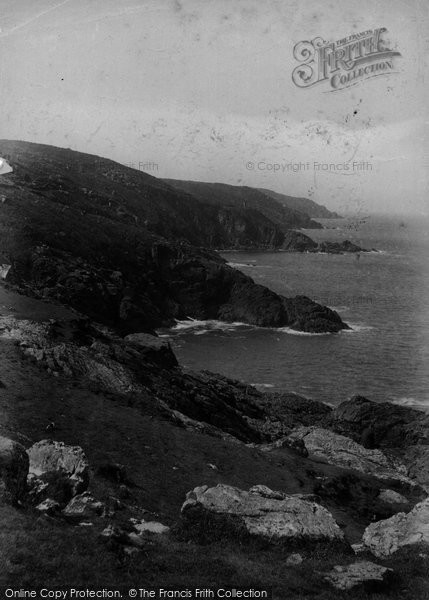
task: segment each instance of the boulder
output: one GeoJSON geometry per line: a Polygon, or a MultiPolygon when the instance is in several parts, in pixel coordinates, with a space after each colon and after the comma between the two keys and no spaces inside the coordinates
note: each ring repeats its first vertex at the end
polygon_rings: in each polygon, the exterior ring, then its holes
{"type": "Polygon", "coordinates": [[[50,516],[58,512],[61,508],[59,503],[51,498],[46,499],[36,506],[36,509],[42,513],[50,516]]]}
{"type": "Polygon", "coordinates": [[[389,489],[381,489],[377,500],[390,505],[408,505],[409,503],[408,499],[401,494],[393,490],[389,489]]]}
{"type": "Polygon", "coordinates": [[[429,544],[429,498],[419,503],[407,514],[402,512],[395,515],[388,519],[376,522],[369,525],[366,529],[363,536],[363,542],[375,556],[382,558],[388,557],[404,546],[409,546],[419,544],[429,544]]]}
{"type": "Polygon", "coordinates": [[[14,504],[23,499],[27,490],[27,478],[29,466],[29,460],[24,447],[20,444],[7,438],[0,436],[0,499],[8,503],[14,504]]]}
{"type": "Polygon", "coordinates": [[[326,509],[313,501],[271,490],[265,486],[256,486],[247,491],[219,483],[216,487],[210,488],[206,486],[198,487],[188,493],[181,512],[186,525],[204,528],[204,534],[215,535],[219,532],[227,536],[248,535],[272,542],[277,541],[297,542],[310,541],[343,541],[344,535],[332,516],[326,509]]]}
{"type": "Polygon", "coordinates": [[[132,518],[131,521],[135,530],[139,534],[151,533],[154,534],[164,534],[170,532],[170,527],[166,526],[159,522],[153,521],[137,520],[139,519],[132,518]]]}
{"type": "Polygon", "coordinates": [[[303,561],[303,558],[301,554],[297,553],[292,553],[287,557],[286,561],[286,565],[289,566],[296,566],[300,565],[303,561]]]}
{"type": "Polygon", "coordinates": [[[70,521],[81,521],[92,518],[97,515],[101,515],[105,507],[103,503],[95,500],[95,499],[89,492],[85,492],[72,498],[72,499],[67,505],[62,512],[63,516],[70,521]]]}
{"type": "Polygon", "coordinates": [[[292,432],[288,438],[292,442],[303,441],[311,457],[325,461],[333,465],[351,469],[383,479],[397,480],[408,484],[412,484],[411,480],[406,476],[406,468],[388,458],[384,453],[377,449],[368,449],[349,438],[318,427],[300,427],[292,432]]]}
{"type": "MultiPolygon", "coordinates": [[[[132,549],[140,550],[146,547],[150,542],[144,534],[145,532],[140,533],[132,532],[127,532],[118,526],[110,525],[101,532],[101,537],[112,550],[116,550],[121,549],[128,554],[133,554],[132,549]]],[[[162,532],[152,532],[155,533],[165,533],[164,531],[162,532]]]]}
{"type": "Polygon", "coordinates": [[[354,553],[357,555],[361,554],[367,551],[365,544],[361,543],[354,543],[356,544],[352,544],[351,547],[354,553]]]}
{"type": "Polygon", "coordinates": [[[41,440],[28,449],[29,463],[29,483],[32,489],[32,495],[39,501],[43,499],[43,495],[50,497],[60,502],[65,503],[72,497],[85,491],[89,482],[89,464],[83,449],[78,446],[69,446],[61,442],[50,440],[41,440]]]}
{"type": "Polygon", "coordinates": [[[7,276],[11,268],[11,265],[9,264],[1,264],[0,267],[0,279],[4,280],[7,279],[7,276]]]}
{"type": "Polygon", "coordinates": [[[331,572],[326,575],[325,580],[332,584],[336,589],[343,590],[349,590],[357,586],[364,586],[368,591],[372,589],[380,587],[380,584],[387,583],[390,575],[392,574],[393,570],[369,561],[360,561],[346,566],[340,565],[333,568],[331,572]]]}

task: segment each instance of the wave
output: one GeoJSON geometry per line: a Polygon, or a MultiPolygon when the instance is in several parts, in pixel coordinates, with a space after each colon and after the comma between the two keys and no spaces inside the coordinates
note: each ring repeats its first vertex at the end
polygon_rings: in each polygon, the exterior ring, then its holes
{"type": "Polygon", "coordinates": [[[388,256],[394,258],[401,258],[407,255],[399,253],[398,253],[386,250],[371,250],[366,254],[370,254],[382,256],[388,256]]]}
{"type": "Polygon", "coordinates": [[[203,335],[212,331],[235,331],[239,329],[255,330],[259,330],[277,333],[283,333],[296,336],[309,336],[307,337],[333,335],[329,332],[317,333],[300,331],[287,327],[262,327],[242,322],[226,322],[218,320],[200,320],[191,318],[184,320],[178,320],[174,326],[166,334],[165,330],[161,332],[160,337],[168,337],[172,333],[194,333],[194,335],[203,335]]]}
{"type": "Polygon", "coordinates": [[[234,268],[253,267],[257,266],[256,265],[252,263],[244,263],[232,262],[228,262],[227,265],[234,268]]]}
{"type": "Polygon", "coordinates": [[[347,323],[351,329],[347,329],[341,330],[341,332],[346,333],[358,333],[375,329],[373,326],[362,324],[357,324],[349,322],[347,323]]]}
{"type": "Polygon", "coordinates": [[[189,319],[185,320],[178,320],[171,330],[172,331],[186,331],[195,329],[200,330],[200,334],[213,330],[220,330],[224,331],[233,330],[241,327],[250,328],[254,328],[255,326],[240,322],[225,322],[217,320],[206,320],[189,319]]]}
{"type": "Polygon", "coordinates": [[[402,397],[398,398],[391,399],[392,403],[400,405],[418,409],[426,411],[429,411],[429,401],[424,401],[420,400],[410,397],[402,397]]]}
{"type": "Polygon", "coordinates": [[[331,335],[331,333],[329,332],[318,333],[312,332],[307,332],[295,330],[289,327],[282,327],[280,328],[276,328],[273,330],[280,332],[292,335],[299,336],[324,336],[331,335]]]}
{"type": "Polygon", "coordinates": [[[256,388],[256,389],[260,388],[267,389],[274,388],[274,386],[273,384],[261,383],[252,383],[248,384],[250,385],[256,388]]]}

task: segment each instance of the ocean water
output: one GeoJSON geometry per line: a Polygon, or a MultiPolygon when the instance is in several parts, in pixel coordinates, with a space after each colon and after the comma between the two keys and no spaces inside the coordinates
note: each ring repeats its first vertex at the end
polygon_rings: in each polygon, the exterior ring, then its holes
{"type": "Polygon", "coordinates": [[[338,334],[316,335],[297,333],[287,329],[264,329],[239,324],[190,321],[178,323],[175,328],[160,333],[169,338],[180,362],[191,369],[208,369],[252,384],[262,389],[277,391],[291,391],[335,405],[355,394],[361,394],[375,401],[392,401],[429,410],[429,219],[423,218],[377,217],[363,219],[347,219],[322,221],[329,229],[306,232],[317,240],[351,240],[366,248],[376,248],[379,252],[361,254],[358,260],[354,254],[346,255],[271,253],[229,253],[224,255],[230,263],[260,283],[286,296],[304,294],[336,310],[353,329],[338,334]]]}

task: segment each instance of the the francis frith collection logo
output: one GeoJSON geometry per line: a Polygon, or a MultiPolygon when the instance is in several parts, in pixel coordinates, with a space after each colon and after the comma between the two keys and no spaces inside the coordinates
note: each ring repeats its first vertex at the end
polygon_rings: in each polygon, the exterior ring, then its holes
{"type": "Polygon", "coordinates": [[[294,46],[293,53],[294,58],[300,63],[293,71],[292,76],[293,81],[298,87],[307,88],[319,83],[325,82],[329,84],[330,91],[340,90],[356,84],[366,79],[394,72],[394,60],[402,54],[388,47],[382,37],[387,31],[385,27],[354,34],[334,42],[327,42],[318,37],[310,41],[301,41],[294,46]]]}

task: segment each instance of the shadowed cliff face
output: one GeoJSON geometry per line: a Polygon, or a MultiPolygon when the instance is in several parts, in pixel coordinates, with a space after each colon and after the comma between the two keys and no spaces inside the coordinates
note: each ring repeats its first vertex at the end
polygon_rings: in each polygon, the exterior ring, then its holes
{"type": "Polygon", "coordinates": [[[205,204],[211,206],[220,206],[239,209],[252,209],[261,213],[279,228],[283,232],[293,229],[302,228],[321,229],[322,225],[310,218],[306,210],[298,210],[299,199],[295,198],[297,206],[291,208],[273,197],[269,191],[243,186],[236,186],[219,183],[208,183],[195,181],[167,180],[165,182],[180,191],[187,192],[205,204]]]}
{"type": "Polygon", "coordinates": [[[155,178],[105,159],[68,150],[22,142],[1,141],[0,154],[11,164],[13,171],[0,179],[0,190],[5,199],[1,206],[0,264],[11,264],[7,279],[30,294],[58,300],[97,320],[120,328],[124,332],[147,331],[183,318],[239,320],[260,326],[290,326],[303,331],[334,332],[346,327],[337,314],[305,298],[285,299],[228,266],[221,256],[201,246],[222,245],[223,241],[250,239],[267,244],[276,243],[277,230],[263,215],[247,213],[202,204],[190,196],[173,189],[155,178]]]}
{"type": "Polygon", "coordinates": [[[313,218],[342,218],[335,212],[330,211],[323,205],[321,205],[307,198],[302,198],[290,196],[278,193],[268,189],[262,189],[258,190],[264,193],[284,206],[295,211],[302,212],[313,218]]]}

